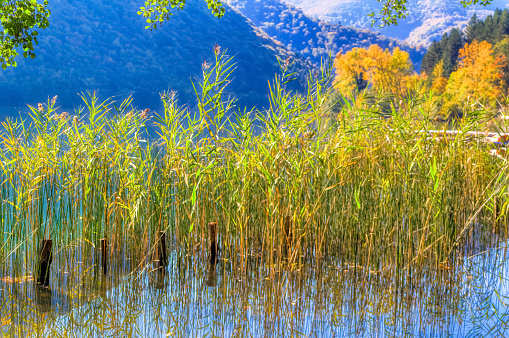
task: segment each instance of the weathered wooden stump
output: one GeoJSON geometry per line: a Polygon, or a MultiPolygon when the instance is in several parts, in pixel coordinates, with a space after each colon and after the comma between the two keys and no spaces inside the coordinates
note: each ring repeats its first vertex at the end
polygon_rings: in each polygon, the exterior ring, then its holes
{"type": "Polygon", "coordinates": [[[100,238],[101,252],[101,264],[104,276],[105,275],[107,274],[108,258],[108,243],[107,238],[102,238],[101,240],[100,238]]]}
{"type": "Polygon", "coordinates": [[[52,262],[52,240],[48,239],[43,239],[40,244],[39,251],[39,262],[37,270],[37,285],[46,287],[49,286],[50,276],[50,266],[52,262]]]}
{"type": "Polygon", "coordinates": [[[162,271],[164,271],[168,261],[167,254],[166,241],[166,237],[164,231],[157,231],[156,237],[157,245],[157,254],[156,252],[158,264],[157,268],[161,270],[162,271]]]}
{"type": "Polygon", "coordinates": [[[209,229],[210,253],[210,264],[216,264],[218,260],[218,253],[217,232],[217,222],[210,222],[208,223],[209,229]]]}

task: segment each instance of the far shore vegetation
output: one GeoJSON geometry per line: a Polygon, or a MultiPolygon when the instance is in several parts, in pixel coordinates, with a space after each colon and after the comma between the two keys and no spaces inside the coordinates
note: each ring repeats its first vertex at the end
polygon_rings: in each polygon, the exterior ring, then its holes
{"type": "Polygon", "coordinates": [[[372,44],[369,48],[355,48],[344,53],[338,53],[334,64],[336,71],[335,87],[338,95],[358,105],[365,101],[367,97],[385,97],[382,103],[387,111],[394,109],[403,111],[410,109],[409,102],[424,95],[436,97],[435,109],[431,117],[436,120],[451,120],[462,117],[473,105],[477,105],[478,109],[491,111],[492,116],[507,114],[507,99],[509,84],[509,9],[496,11],[484,20],[478,20],[474,14],[464,32],[455,29],[443,36],[442,40],[433,42],[424,57],[420,73],[415,72],[408,53],[397,47],[392,50],[384,49],[372,44]]]}

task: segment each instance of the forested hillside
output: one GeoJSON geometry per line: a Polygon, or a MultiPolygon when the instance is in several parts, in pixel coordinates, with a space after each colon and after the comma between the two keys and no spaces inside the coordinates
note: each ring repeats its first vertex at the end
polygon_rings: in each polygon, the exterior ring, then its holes
{"type": "MultiPolygon", "coordinates": [[[[470,17],[475,13],[480,17],[484,18],[498,8],[506,8],[509,4],[506,0],[493,0],[489,6],[474,5],[464,8],[459,0],[409,0],[407,6],[409,15],[396,26],[383,27],[379,30],[381,34],[405,40],[410,44],[427,46],[435,39],[439,39],[444,33],[449,31],[453,28],[461,29],[465,27],[470,17]]],[[[374,11],[377,15],[382,7],[378,0],[284,0],[289,3],[303,9],[304,13],[328,22],[339,23],[346,26],[351,26],[359,28],[371,28],[371,18],[366,15],[374,11]]],[[[376,25],[371,29],[377,29],[376,25]]]]}
{"type": "Polygon", "coordinates": [[[96,0],[62,0],[51,2],[50,28],[40,31],[39,44],[36,48],[37,59],[18,59],[18,66],[0,72],[0,100],[4,106],[9,105],[36,104],[58,94],[58,104],[68,107],[81,102],[77,93],[96,90],[103,99],[112,95],[121,100],[131,93],[134,97],[134,104],[145,107],[159,106],[159,93],[168,90],[177,90],[180,102],[194,104],[194,95],[191,79],[200,78],[204,59],[210,64],[214,58],[213,46],[217,43],[223,51],[227,49],[229,54],[234,55],[237,66],[230,88],[232,94],[239,98],[242,105],[259,105],[267,102],[267,82],[279,71],[278,58],[285,60],[289,55],[293,59],[294,55],[256,28],[246,18],[229,8],[223,19],[212,17],[204,1],[190,2],[183,11],[177,12],[157,30],[145,30],[146,21],[137,14],[141,1],[127,0],[100,1],[96,0]]]}
{"type": "Polygon", "coordinates": [[[494,53],[500,58],[509,58],[509,10],[496,10],[493,15],[489,15],[485,20],[479,20],[476,15],[472,16],[464,32],[454,29],[448,34],[444,34],[442,39],[433,42],[428,49],[423,59],[422,66],[422,71],[430,75],[438,63],[443,62],[444,77],[449,77],[452,72],[456,69],[459,51],[468,43],[472,43],[475,40],[480,41],[485,41],[492,45],[494,53]]]}
{"type": "Polygon", "coordinates": [[[397,46],[409,53],[414,66],[418,68],[425,49],[420,51],[367,29],[359,29],[352,27],[347,27],[337,24],[332,24],[309,17],[300,9],[279,0],[264,0],[260,1],[242,0],[227,0],[228,4],[236,8],[251,20],[256,25],[269,35],[286,45],[290,50],[301,55],[315,65],[320,65],[321,59],[327,58],[329,51],[334,55],[341,50],[349,50],[356,47],[368,47],[372,44],[376,44],[384,48],[393,48],[397,46]]]}

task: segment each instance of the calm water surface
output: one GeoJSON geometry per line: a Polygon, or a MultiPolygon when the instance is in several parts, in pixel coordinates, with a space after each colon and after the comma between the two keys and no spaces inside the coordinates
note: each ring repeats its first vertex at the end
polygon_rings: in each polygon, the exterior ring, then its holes
{"type": "MultiPolygon", "coordinates": [[[[65,271],[52,271],[52,282],[50,290],[37,290],[32,282],[18,283],[3,282],[0,289],[2,333],[7,336],[61,337],[164,337],[168,336],[185,337],[302,337],[392,337],[396,336],[437,337],[503,337],[509,334],[509,288],[507,241],[502,241],[488,249],[458,258],[455,263],[396,271],[390,268],[376,272],[359,265],[347,264],[334,260],[313,261],[293,269],[283,264],[275,266],[259,266],[257,255],[247,258],[244,266],[223,260],[214,266],[209,264],[206,256],[200,253],[181,255],[178,250],[172,250],[166,272],[155,271],[151,262],[132,273],[133,267],[129,259],[113,263],[111,275],[104,277],[99,270],[78,268],[65,271]]],[[[63,263],[55,256],[53,267],[63,263]]]]}

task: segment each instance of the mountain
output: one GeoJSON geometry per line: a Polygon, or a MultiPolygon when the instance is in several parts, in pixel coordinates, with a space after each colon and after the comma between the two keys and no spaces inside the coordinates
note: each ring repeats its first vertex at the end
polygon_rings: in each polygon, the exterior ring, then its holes
{"type": "MultiPolygon", "coordinates": [[[[459,0],[408,0],[408,18],[401,19],[398,26],[391,26],[377,29],[381,34],[403,40],[414,46],[420,45],[427,46],[435,39],[440,39],[444,33],[449,31],[454,27],[462,29],[466,26],[471,16],[476,13],[479,18],[483,18],[490,14],[497,8],[506,8],[509,4],[506,0],[493,0],[491,4],[485,7],[480,5],[470,6],[464,9],[459,0]]],[[[286,2],[302,9],[306,14],[328,22],[338,23],[359,28],[371,28],[371,18],[366,15],[372,12],[379,13],[382,4],[376,0],[285,0],[286,2]]]]}
{"type": "Polygon", "coordinates": [[[308,16],[300,9],[279,0],[227,0],[227,3],[238,10],[247,17],[258,27],[270,36],[287,46],[289,50],[299,54],[318,67],[322,59],[327,59],[329,51],[334,55],[341,50],[346,51],[356,47],[368,47],[372,44],[377,44],[384,48],[393,48],[397,46],[409,53],[414,65],[418,69],[425,49],[419,50],[392,39],[366,29],[360,29],[352,27],[347,27],[337,24],[331,24],[308,16]]]}
{"type": "MultiPolygon", "coordinates": [[[[161,107],[159,93],[168,90],[176,90],[180,103],[195,105],[195,99],[191,79],[200,80],[204,59],[210,64],[214,61],[213,47],[216,43],[230,55],[235,55],[236,69],[233,80],[229,86],[230,93],[240,99],[239,104],[249,106],[266,104],[268,89],[267,81],[280,71],[278,59],[296,58],[295,54],[287,50],[283,45],[269,37],[238,12],[228,8],[225,17],[219,20],[211,14],[204,1],[190,1],[182,11],[177,12],[160,27],[151,31],[145,29],[146,23],[137,13],[141,2],[137,0],[52,0],[51,5],[50,27],[39,32],[39,44],[35,50],[37,56],[34,60],[18,58],[18,67],[0,71],[0,106],[22,106],[26,104],[36,105],[40,102],[47,102],[48,98],[58,94],[57,104],[64,107],[72,107],[83,103],[77,93],[96,90],[102,99],[113,96],[120,101],[132,93],[135,106],[152,108],[161,107]]],[[[297,67],[306,68],[305,62],[297,60],[297,67]]]]}

